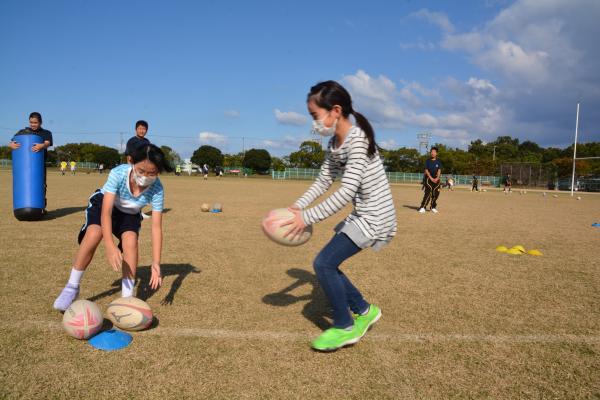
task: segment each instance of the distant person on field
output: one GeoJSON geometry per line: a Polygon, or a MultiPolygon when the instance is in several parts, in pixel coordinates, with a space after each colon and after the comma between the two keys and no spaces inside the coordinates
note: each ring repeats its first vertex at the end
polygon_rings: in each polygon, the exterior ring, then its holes
{"type": "Polygon", "coordinates": [[[99,174],[103,174],[104,168],[104,164],[102,163],[100,163],[98,167],[99,174]]]}
{"type": "Polygon", "coordinates": [[[207,180],[208,178],[209,170],[209,166],[205,163],[202,167],[203,176],[204,180],[207,180]]]}
{"type": "Polygon", "coordinates": [[[511,192],[512,182],[511,175],[509,174],[507,174],[504,184],[504,192],[511,192]]]}
{"type": "Polygon", "coordinates": [[[74,259],[68,282],[54,302],[54,308],[64,312],[78,296],[80,289],[80,282],[85,271],[91,262],[99,244],[103,240],[105,247],[105,253],[109,264],[114,270],[122,273],[122,297],[129,297],[133,296],[138,259],[138,241],[142,218],[141,213],[142,208],[147,205],[152,205],[152,256],[150,285],[151,289],[157,289],[161,284],[161,258],[163,237],[162,226],[162,217],[164,198],[164,190],[158,176],[161,172],[171,170],[163,153],[156,145],[149,144],[139,146],[127,157],[128,163],[112,169],[104,186],[93,193],[89,199],[85,217],[85,222],[79,232],[78,239],[79,247],[74,259]],[[118,247],[114,242],[113,235],[120,241],[118,247]]]}
{"type": "Polygon", "coordinates": [[[473,175],[472,180],[472,186],[471,191],[479,191],[479,186],[478,188],[479,183],[478,179],[476,175],[473,175]]]}
{"type": "Polygon", "coordinates": [[[76,163],[75,161],[71,161],[70,164],[70,168],[72,175],[75,175],[76,167],[76,163]]]}
{"type": "Polygon", "coordinates": [[[126,144],[125,155],[127,156],[131,154],[135,148],[141,145],[146,144],[146,145],[151,143],[146,137],[148,130],[148,124],[145,120],[140,120],[136,122],[135,127],[136,135],[130,138],[126,144]]]}
{"type": "Polygon", "coordinates": [[[60,168],[61,174],[62,175],[64,176],[66,171],[67,166],[67,162],[66,161],[62,161],[60,164],[60,168]]]}
{"type": "Polygon", "coordinates": [[[42,128],[42,115],[38,112],[32,112],[29,116],[29,127],[22,129],[16,133],[9,143],[9,147],[12,149],[16,149],[21,146],[15,141],[15,137],[21,135],[27,135],[34,134],[40,136],[43,142],[44,143],[34,144],[31,149],[32,152],[38,152],[43,150],[44,158],[44,190],[45,204],[42,213],[46,215],[47,197],[46,199],[47,187],[47,171],[46,167],[47,155],[47,148],[53,145],[53,138],[51,132],[42,128]]]}
{"type": "Polygon", "coordinates": [[[179,165],[176,165],[176,167],[175,172],[176,176],[180,176],[181,174],[181,165],[177,164],[179,165]]]}
{"type": "Polygon", "coordinates": [[[453,191],[454,181],[454,177],[453,179],[451,175],[447,175],[446,178],[445,185],[444,183],[443,187],[447,187],[450,191],[453,191]]]}
{"type": "Polygon", "coordinates": [[[437,157],[438,147],[432,147],[430,151],[430,158],[426,160],[425,169],[425,193],[421,205],[419,209],[419,213],[425,213],[427,205],[431,202],[431,211],[434,213],[438,213],[436,206],[437,206],[437,200],[440,192],[441,184],[440,179],[442,166],[441,162],[437,157]]]}

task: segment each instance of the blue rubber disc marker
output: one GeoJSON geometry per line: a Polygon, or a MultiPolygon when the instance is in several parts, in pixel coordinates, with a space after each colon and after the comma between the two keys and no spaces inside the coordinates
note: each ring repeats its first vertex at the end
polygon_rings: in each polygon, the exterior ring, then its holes
{"type": "Polygon", "coordinates": [[[133,337],[129,334],[118,330],[111,329],[111,330],[104,331],[96,335],[88,340],[89,344],[96,348],[101,350],[108,351],[118,350],[128,346],[132,341],[133,337]]]}

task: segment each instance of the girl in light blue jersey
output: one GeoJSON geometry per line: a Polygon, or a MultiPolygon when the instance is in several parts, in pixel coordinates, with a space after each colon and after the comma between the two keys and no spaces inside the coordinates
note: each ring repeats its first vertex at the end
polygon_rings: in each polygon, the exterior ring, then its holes
{"type": "Polygon", "coordinates": [[[76,254],[68,283],[54,302],[54,309],[65,311],[78,296],[81,279],[85,270],[90,263],[99,244],[104,239],[108,262],[116,272],[122,270],[122,297],[132,297],[138,260],[138,235],[142,220],[141,209],[146,205],[152,205],[152,260],[150,285],[152,289],[158,288],[161,283],[162,217],[164,194],[163,186],[158,178],[159,173],[170,169],[163,153],[157,146],[150,144],[140,144],[127,158],[129,163],[118,166],[111,171],[103,188],[95,191],[90,198],[86,214],[86,220],[79,233],[78,241],[80,246],[76,254]],[[113,235],[119,239],[118,247],[113,240],[113,235]]]}

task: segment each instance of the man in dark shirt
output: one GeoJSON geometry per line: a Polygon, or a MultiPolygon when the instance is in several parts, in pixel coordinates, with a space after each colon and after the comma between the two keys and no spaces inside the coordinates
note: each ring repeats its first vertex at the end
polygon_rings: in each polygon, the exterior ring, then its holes
{"type": "Polygon", "coordinates": [[[136,136],[131,137],[128,141],[126,146],[125,155],[131,155],[134,149],[143,144],[150,144],[149,140],[145,138],[148,130],[148,124],[145,120],[140,120],[136,122],[135,128],[136,132],[136,136]]]}
{"type": "Polygon", "coordinates": [[[511,192],[512,182],[511,176],[512,175],[508,174],[505,179],[504,186],[504,192],[506,193],[511,192]]]}
{"type": "Polygon", "coordinates": [[[479,191],[478,183],[478,179],[476,175],[473,175],[472,180],[472,187],[471,191],[479,191]]]}
{"type": "Polygon", "coordinates": [[[441,186],[441,172],[442,164],[437,158],[437,147],[432,147],[430,152],[431,158],[426,160],[425,169],[425,193],[421,205],[419,209],[419,213],[424,213],[429,202],[431,202],[431,210],[434,214],[438,212],[436,208],[438,198],[441,186]]]}
{"type": "Polygon", "coordinates": [[[43,212],[41,213],[46,214],[47,199],[46,196],[47,189],[46,178],[47,173],[46,168],[47,152],[47,148],[53,145],[53,140],[51,132],[41,127],[42,123],[42,115],[38,112],[32,112],[29,117],[29,127],[19,130],[14,136],[9,145],[10,149],[16,149],[20,147],[20,144],[15,141],[14,137],[21,135],[35,134],[41,137],[44,143],[34,144],[31,149],[34,152],[44,151],[44,190],[45,204],[43,212]]]}

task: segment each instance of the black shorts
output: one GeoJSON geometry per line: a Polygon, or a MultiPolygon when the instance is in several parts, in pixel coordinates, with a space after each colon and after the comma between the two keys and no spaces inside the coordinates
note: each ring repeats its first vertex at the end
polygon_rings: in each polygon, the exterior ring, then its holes
{"type": "MultiPolygon", "coordinates": [[[[142,217],[140,213],[136,214],[128,214],[121,211],[115,207],[113,207],[112,216],[112,232],[119,240],[119,247],[122,251],[121,236],[124,232],[131,231],[139,234],[141,226],[142,217]]],[[[98,188],[90,198],[88,207],[85,212],[86,214],[86,220],[79,233],[78,238],[78,243],[81,244],[86,232],[88,226],[93,225],[97,225],[101,226],[101,213],[104,194],[98,188]]]]}

